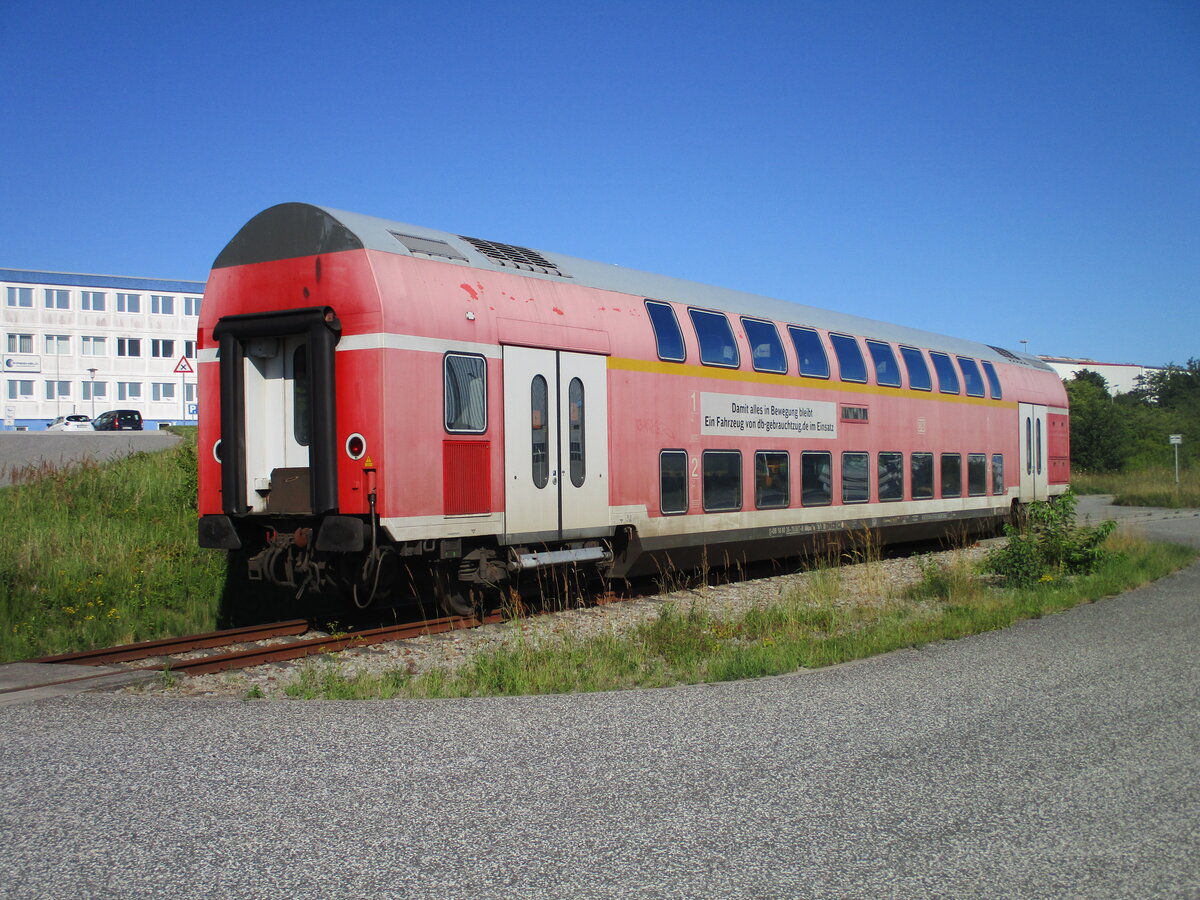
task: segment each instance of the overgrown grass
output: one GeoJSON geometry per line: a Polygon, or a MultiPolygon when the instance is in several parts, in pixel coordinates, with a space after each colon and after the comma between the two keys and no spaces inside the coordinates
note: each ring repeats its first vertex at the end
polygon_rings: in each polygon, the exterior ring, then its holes
{"type": "Polygon", "coordinates": [[[1174,467],[1154,467],[1124,473],[1102,474],[1072,473],[1072,488],[1079,494],[1113,494],[1115,505],[1140,506],[1151,506],[1171,508],[1200,508],[1200,469],[1181,469],[1179,487],[1175,485],[1174,467]]]}
{"type": "Polygon", "coordinates": [[[38,466],[14,472],[14,483],[0,491],[0,662],[214,629],[225,563],[221,554],[198,549],[196,537],[196,428],[177,428],[183,442],[166,452],[142,453],[104,464],[86,463],[64,467],[38,466]]]}
{"type": "Polygon", "coordinates": [[[1158,578],[1190,562],[1197,555],[1190,549],[1114,536],[1105,544],[1109,553],[1092,575],[1065,577],[1048,576],[1033,585],[1008,590],[991,583],[961,558],[945,565],[926,561],[922,581],[897,598],[881,605],[848,606],[838,601],[838,570],[819,571],[806,588],[786,594],[774,604],[732,617],[717,616],[696,606],[666,605],[656,619],[624,634],[614,632],[586,639],[567,634],[533,639],[517,629],[515,646],[480,653],[462,668],[413,676],[401,671],[378,676],[346,677],[331,660],[309,662],[287,693],[294,698],[359,699],[403,697],[450,697],[581,692],[713,682],[794,672],[1000,628],[1114,594],[1158,578]]]}

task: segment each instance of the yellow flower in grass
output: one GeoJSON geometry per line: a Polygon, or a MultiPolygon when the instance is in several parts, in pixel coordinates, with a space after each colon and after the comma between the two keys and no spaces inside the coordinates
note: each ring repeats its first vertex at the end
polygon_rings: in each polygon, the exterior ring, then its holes
{"type": "Polygon", "coordinates": [[[1053,576],[1049,574],[1044,574],[1046,575],[1041,576],[1039,580],[1040,583],[1044,583],[1054,581],[1053,576]]]}

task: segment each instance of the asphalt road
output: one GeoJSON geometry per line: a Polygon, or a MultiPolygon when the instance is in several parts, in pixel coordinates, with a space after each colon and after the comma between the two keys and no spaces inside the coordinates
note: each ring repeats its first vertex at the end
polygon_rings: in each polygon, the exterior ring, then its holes
{"type": "MultiPolygon", "coordinates": [[[[1200,897],[1200,566],[1144,589],[994,633],[800,675],[713,686],[580,696],[454,701],[303,702],[174,701],[97,694],[0,708],[0,897],[898,897],[1200,897]]],[[[1200,516],[1148,516],[1139,525],[1200,544],[1200,516]]]]}
{"type": "Polygon", "coordinates": [[[168,448],[180,440],[178,436],[165,431],[146,431],[142,432],[0,432],[0,486],[11,483],[13,471],[46,463],[57,466],[89,459],[99,462],[113,459],[140,451],[151,452],[168,448]]]}

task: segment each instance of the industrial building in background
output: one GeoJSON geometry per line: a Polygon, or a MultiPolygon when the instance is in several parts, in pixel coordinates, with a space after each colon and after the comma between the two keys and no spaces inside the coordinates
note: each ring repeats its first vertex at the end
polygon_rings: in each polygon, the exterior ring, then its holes
{"type": "Polygon", "coordinates": [[[1077,372],[1086,370],[1097,373],[1104,378],[1111,394],[1129,393],[1135,388],[1139,377],[1161,371],[1161,367],[1122,363],[1106,363],[1088,359],[1081,359],[1046,356],[1041,356],[1040,359],[1052,368],[1065,380],[1071,380],[1077,372]]]}
{"type": "Polygon", "coordinates": [[[2,323],[0,408],[4,430],[43,430],[61,415],[82,414],[92,418],[111,409],[138,409],[148,429],[174,423],[195,423],[197,411],[195,360],[197,327],[204,282],[5,269],[0,269],[2,323]]]}

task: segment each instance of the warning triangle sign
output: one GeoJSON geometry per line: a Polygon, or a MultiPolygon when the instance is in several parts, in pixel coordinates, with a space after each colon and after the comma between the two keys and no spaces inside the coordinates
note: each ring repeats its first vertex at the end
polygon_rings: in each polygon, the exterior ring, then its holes
{"type": "Polygon", "coordinates": [[[189,374],[194,373],[194,370],[186,356],[181,356],[176,366],[173,371],[177,374],[189,374]]]}

